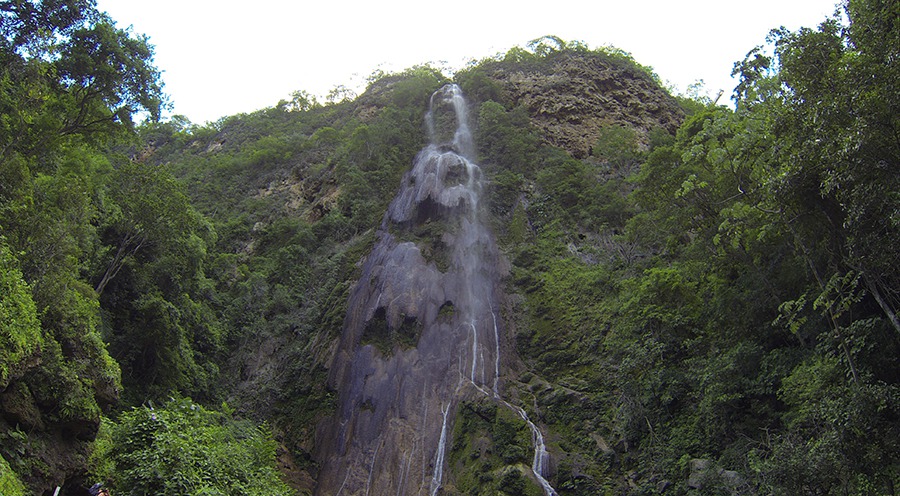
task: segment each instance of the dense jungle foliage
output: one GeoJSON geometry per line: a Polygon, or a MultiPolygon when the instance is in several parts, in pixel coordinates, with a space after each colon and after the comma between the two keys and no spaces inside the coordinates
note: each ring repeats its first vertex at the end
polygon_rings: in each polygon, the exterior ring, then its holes
{"type": "MultiPolygon", "coordinates": [[[[734,110],[702,98],[677,97],[687,117],[677,132],[609,124],[584,159],[547,144],[529,110],[492,77],[495,71],[546,67],[563,57],[589,57],[658,84],[658,78],[623,52],[546,37],[453,74],[471,103],[480,163],[489,180],[489,217],[510,267],[506,316],[522,366],[505,386],[545,431],[553,462],[550,481],[561,494],[896,494],[900,476],[900,272],[900,65],[900,4],[884,0],[851,0],[815,29],[778,30],[735,67],[734,110]]],[[[73,495],[100,479],[117,494],[288,494],[309,491],[316,475],[314,428],[335,406],[324,380],[357,271],[399,181],[426,139],[422,118],[431,94],[450,79],[427,64],[396,74],[374,74],[365,93],[353,99],[338,91],[324,104],[302,91],[270,108],[198,126],[179,116],[159,121],[166,101],[147,38],[116,27],[90,0],[0,1],[0,420],[0,494],[50,494],[57,485],[73,495]]],[[[517,417],[483,403],[461,405],[448,458],[448,489],[463,494],[541,494],[528,473],[531,435],[517,417]]]]}

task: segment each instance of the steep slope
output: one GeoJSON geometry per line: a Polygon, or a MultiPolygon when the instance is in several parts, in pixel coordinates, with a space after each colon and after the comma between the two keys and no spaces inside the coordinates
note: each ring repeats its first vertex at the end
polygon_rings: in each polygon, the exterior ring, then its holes
{"type": "MultiPolygon", "coordinates": [[[[218,123],[214,128],[189,130],[171,160],[220,235],[208,265],[231,352],[223,368],[221,394],[244,415],[271,422],[283,448],[280,460],[296,488],[312,493],[381,491],[456,494],[588,495],[703,491],[751,495],[758,486],[773,494],[891,487],[897,450],[896,335],[891,332],[896,275],[885,269],[879,279],[865,279],[859,267],[889,267],[893,250],[855,251],[890,239],[889,223],[860,212],[892,210],[892,178],[867,158],[876,152],[891,164],[891,150],[862,144],[858,153],[829,142],[847,175],[824,168],[817,146],[806,141],[820,114],[788,94],[776,94],[771,102],[745,101],[737,112],[694,101],[685,114],[648,71],[619,51],[541,42],[474,65],[453,75],[468,100],[474,151],[452,150],[452,118],[438,117],[430,133],[424,122],[431,94],[449,81],[428,67],[379,78],[358,99],[320,107],[300,101],[218,123]],[[431,164],[456,188],[478,175],[479,230],[467,231],[474,221],[424,194],[421,203],[405,201],[426,177],[407,172],[431,164]],[[457,244],[469,231],[481,249],[480,268],[467,277],[457,244]],[[886,194],[843,197],[834,182],[886,194]],[[479,281],[472,298],[462,297],[463,280],[479,281]],[[883,227],[870,233],[846,221],[863,220],[883,227]],[[423,158],[448,154],[444,169],[423,158]],[[792,143],[771,139],[786,132],[792,143]],[[881,434],[866,441],[867,427],[881,434]]],[[[752,72],[748,83],[783,89],[781,81],[759,81],[752,72]]],[[[743,68],[758,71],[759,59],[743,68]]]]}
{"type": "MultiPolygon", "coordinates": [[[[593,50],[549,35],[448,76],[427,66],[375,77],[361,97],[321,105],[302,91],[277,106],[198,127],[181,118],[130,128],[128,113],[159,110],[160,85],[145,38],[135,41],[82,1],[69,14],[4,24],[3,106],[0,218],[0,493],[84,494],[88,479],[107,481],[116,493],[289,492],[274,467],[302,494],[557,495],[634,494],[895,494],[900,480],[900,274],[897,92],[899,36],[896,1],[849,0],[844,11],[813,29],[772,31],[773,51],[753,50],[737,67],[736,110],[665,94],[652,72],[615,48],[593,50]],[[79,64],[86,78],[73,78],[69,56],[95,47],[93,32],[114,57],[137,49],[133,77],[109,64],[79,64]],[[99,73],[113,77],[107,92],[82,91],[99,73]],[[121,90],[139,99],[121,108],[121,90]]],[[[46,2],[28,2],[5,17],[44,11],[46,2]]]]}
{"type": "MultiPolygon", "coordinates": [[[[145,160],[170,163],[190,188],[196,204],[215,219],[219,236],[214,275],[225,298],[222,313],[230,315],[235,353],[223,369],[230,403],[254,418],[273,421],[286,448],[281,458],[299,488],[312,489],[324,458],[317,459],[316,425],[336,413],[342,388],[339,380],[326,387],[337,343],[351,291],[362,271],[362,257],[377,243],[373,231],[416,153],[426,142],[424,119],[430,94],[444,82],[442,75],[424,67],[377,79],[360,98],[335,105],[300,107],[287,104],[253,114],[225,119],[213,129],[187,129],[171,135],[160,129],[145,160]]],[[[628,58],[601,52],[562,51],[528,56],[528,60],[487,60],[457,75],[462,87],[476,96],[469,103],[477,160],[483,164],[489,225],[498,226],[505,243],[515,204],[526,205],[549,190],[539,172],[564,154],[566,163],[588,164],[571,157],[587,155],[595,138],[608,129],[634,129],[633,146],[646,147],[652,130],[670,129],[681,114],[673,99],[655,84],[649,74],[628,58]],[[553,121],[550,108],[566,109],[567,119],[553,121]],[[522,153],[507,150],[511,141],[526,140],[522,153]],[[522,178],[510,188],[503,186],[510,175],[522,178]],[[643,99],[651,113],[629,101],[643,99]],[[567,145],[568,154],[551,144],[567,145]]],[[[430,220],[423,227],[401,228],[401,239],[416,240],[427,260],[434,256],[442,271],[451,263],[441,233],[430,220]]],[[[527,426],[514,411],[502,408],[492,414],[520,431],[522,454],[498,465],[495,486],[521,472],[503,474],[520,462],[530,466],[533,448],[527,426]]],[[[513,378],[525,370],[512,345],[517,323],[497,313],[507,358],[512,398],[521,396],[513,378]]],[[[512,297],[495,302],[494,312],[515,312],[516,288],[512,297]]],[[[455,468],[444,477],[448,488],[465,486],[455,468]]],[[[385,322],[405,329],[404,319],[385,314],[385,322]]],[[[481,361],[489,365],[495,344],[487,343],[481,361]]],[[[599,176],[585,175],[583,187],[599,184],[599,176]]],[[[388,340],[380,353],[392,352],[393,341],[388,340]]],[[[471,412],[468,402],[453,409],[471,412]]],[[[593,164],[608,159],[592,156],[593,164]]],[[[525,469],[522,481],[533,477],[525,469]]]]}
{"type": "MultiPolygon", "coordinates": [[[[491,237],[486,231],[473,238],[471,220],[457,227],[454,215],[477,216],[475,190],[457,198],[456,189],[480,185],[481,169],[462,159],[454,169],[443,154],[473,148],[463,117],[470,109],[461,107],[456,119],[430,113],[425,117],[433,139],[448,139],[453,143],[447,151],[423,149],[385,217],[379,240],[354,291],[331,384],[340,394],[342,406],[332,428],[324,430],[325,449],[319,452],[325,463],[318,490],[320,494],[404,491],[408,494],[471,492],[462,474],[450,471],[444,479],[445,440],[466,405],[496,398],[501,410],[509,408],[523,417],[510,422],[519,430],[527,425],[537,437],[541,431],[528,421],[526,412],[500,400],[501,353],[509,327],[499,312],[507,298],[489,289],[482,280],[481,256],[491,254],[478,239],[491,237]],[[456,132],[434,128],[440,119],[461,126],[456,132]],[[393,237],[398,235],[415,243],[402,243],[393,237]],[[497,371],[485,375],[490,362],[497,371]]],[[[675,128],[679,107],[643,72],[616,66],[601,55],[561,53],[506,69],[502,63],[488,63],[477,69],[516,106],[523,106],[545,142],[568,146],[572,155],[585,155],[606,126],[626,124],[644,138],[653,129],[675,128]],[[641,98],[648,100],[646,106],[637,105],[641,98]]],[[[519,474],[514,458],[493,468],[499,489],[505,486],[502,474],[519,474]]],[[[544,493],[556,494],[537,468],[520,479],[545,483],[544,493]]],[[[376,86],[370,101],[376,101],[392,84],[376,86]]],[[[515,393],[517,378],[514,374],[501,388],[515,393]]],[[[513,369],[519,369],[513,350],[506,351],[513,369]]],[[[446,442],[463,442],[450,435],[446,442]]],[[[520,446],[528,453],[537,446],[520,446]]],[[[544,459],[535,455],[535,465],[544,459]]],[[[486,266],[498,266],[497,259],[486,266]]]]}
{"type": "Polygon", "coordinates": [[[340,396],[339,414],[324,432],[320,454],[325,462],[316,493],[436,494],[445,481],[443,475],[448,428],[452,428],[459,401],[498,386],[500,366],[500,330],[496,321],[498,255],[491,235],[482,222],[483,210],[479,207],[483,176],[480,167],[471,161],[473,151],[465,104],[456,85],[447,85],[432,96],[431,107],[426,116],[431,143],[416,156],[413,169],[406,174],[378,232],[378,240],[364,265],[351,297],[340,345],[329,380],[340,396]]]}
{"type": "Polygon", "coordinates": [[[589,156],[592,148],[604,128],[617,125],[628,127],[644,135],[658,127],[673,135],[684,118],[684,112],[675,100],[662,88],[649,71],[618,51],[585,51],[560,50],[550,52],[541,57],[526,53],[511,52],[504,59],[486,61],[463,73],[461,83],[463,89],[475,99],[491,99],[510,107],[523,106],[545,143],[565,150],[574,157],[581,159],[589,156]]]}

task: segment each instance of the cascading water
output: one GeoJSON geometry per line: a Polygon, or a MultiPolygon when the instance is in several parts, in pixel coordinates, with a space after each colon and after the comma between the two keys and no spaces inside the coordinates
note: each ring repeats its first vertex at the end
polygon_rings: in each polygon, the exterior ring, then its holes
{"type": "Polygon", "coordinates": [[[443,474],[443,464],[446,445],[446,436],[447,420],[449,412],[449,403],[446,407],[442,408],[443,422],[442,420],[441,434],[435,456],[434,469],[434,473],[432,479],[430,491],[430,496],[435,496],[440,488],[441,486],[443,474]]]}
{"type": "Polygon", "coordinates": [[[336,420],[319,431],[322,466],[318,479],[317,495],[405,494],[410,495],[436,495],[444,482],[445,451],[458,402],[483,394],[514,410],[531,428],[535,442],[534,475],[549,496],[555,493],[542,472],[546,452],[540,432],[523,410],[504,401],[499,394],[501,339],[495,308],[499,308],[499,256],[493,238],[481,219],[479,205],[482,189],[482,171],[474,161],[474,145],[466,114],[466,103],[457,85],[447,85],[433,95],[425,118],[431,143],[419,152],[385,215],[374,246],[362,268],[361,276],[351,295],[343,331],[329,381],[340,393],[336,420]]]}

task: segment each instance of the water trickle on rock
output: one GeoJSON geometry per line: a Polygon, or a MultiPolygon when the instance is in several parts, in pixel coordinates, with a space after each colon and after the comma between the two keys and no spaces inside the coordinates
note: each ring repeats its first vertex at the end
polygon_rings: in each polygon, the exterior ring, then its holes
{"type": "Polygon", "coordinates": [[[451,83],[433,94],[425,119],[431,143],[419,152],[384,217],[374,246],[363,266],[361,276],[351,294],[340,343],[328,381],[340,393],[336,421],[320,430],[320,458],[323,462],[316,493],[323,495],[436,495],[442,485],[447,440],[460,401],[486,395],[519,413],[534,433],[535,453],[533,468],[536,477],[548,495],[556,494],[541,473],[546,453],[540,432],[523,411],[501,399],[498,391],[503,331],[494,309],[500,308],[499,253],[481,214],[482,172],[474,161],[475,149],[468,123],[466,103],[458,86],[451,83]]]}

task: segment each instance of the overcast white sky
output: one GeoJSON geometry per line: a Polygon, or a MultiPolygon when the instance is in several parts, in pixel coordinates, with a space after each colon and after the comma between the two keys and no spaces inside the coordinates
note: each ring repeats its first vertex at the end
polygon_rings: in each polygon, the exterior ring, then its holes
{"type": "Polygon", "coordinates": [[[662,79],[681,91],[700,78],[712,96],[721,88],[728,98],[735,84],[729,75],[734,64],[756,45],[763,44],[769,29],[784,26],[793,30],[803,26],[814,27],[834,11],[837,0],[543,0],[464,0],[435,2],[386,0],[323,0],[309,1],[261,0],[97,0],[99,10],[108,12],[121,28],[133,26],[134,32],[148,35],[157,52],[155,58],[175,110],[199,125],[226,116],[273,106],[296,90],[305,90],[322,98],[334,86],[364,87],[366,77],[375,70],[396,71],[427,62],[461,68],[470,60],[484,58],[551,33],[567,41],[581,40],[593,48],[610,44],[631,53],[640,64],[651,66],[662,79]]]}

